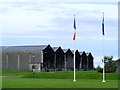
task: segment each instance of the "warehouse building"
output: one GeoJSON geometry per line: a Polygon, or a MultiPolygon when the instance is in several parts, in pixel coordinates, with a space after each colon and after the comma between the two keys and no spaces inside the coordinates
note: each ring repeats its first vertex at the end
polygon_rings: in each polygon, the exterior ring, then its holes
{"type": "Polygon", "coordinates": [[[65,69],[68,71],[73,70],[74,64],[73,60],[73,56],[74,56],[71,50],[69,49],[63,49],[65,56],[66,61],[65,59],[66,63],[65,61],[65,69]]]}
{"type": "Polygon", "coordinates": [[[76,63],[75,61],[76,69],[77,70],[79,71],[81,69],[80,66],[81,60],[81,56],[78,50],[77,49],[75,53],[75,57],[76,63]]]}
{"type": "MultiPolygon", "coordinates": [[[[73,50],[67,49],[63,49],[60,47],[52,47],[49,45],[36,45],[32,46],[11,46],[2,48],[2,69],[16,70],[27,71],[33,71],[31,70],[38,71],[46,72],[49,71],[60,71],[69,70],[73,70],[74,65],[74,61],[73,59],[74,55],[73,50]]],[[[77,49],[75,53],[76,59],[75,57],[76,63],[76,70],[93,70],[94,66],[93,68],[94,63],[93,60],[94,59],[91,53],[79,52],[77,49]]]]}
{"type": "Polygon", "coordinates": [[[53,47],[53,48],[55,55],[55,60],[54,58],[55,62],[55,70],[60,71],[64,70],[65,65],[64,52],[61,47],[53,47]]]}
{"type": "Polygon", "coordinates": [[[87,60],[88,62],[87,58],[88,59],[86,54],[84,50],[82,53],[82,59],[81,64],[81,68],[83,71],[87,71],[89,69],[87,68],[88,66],[87,60]]]}
{"type": "Polygon", "coordinates": [[[117,64],[117,68],[116,72],[119,73],[120,73],[120,60],[119,58],[116,62],[117,64]]]}
{"type": "Polygon", "coordinates": [[[89,53],[87,57],[88,59],[88,63],[87,61],[88,65],[88,70],[94,70],[93,59],[94,59],[91,53],[89,53]]]}
{"type": "Polygon", "coordinates": [[[47,68],[52,69],[53,69],[53,65],[54,61],[53,62],[54,56],[54,52],[50,45],[42,45],[38,46],[15,46],[9,47],[3,50],[2,55],[2,65],[3,69],[17,70],[32,71],[34,68],[36,71],[40,71],[42,69],[46,71],[49,69],[47,68]]]}

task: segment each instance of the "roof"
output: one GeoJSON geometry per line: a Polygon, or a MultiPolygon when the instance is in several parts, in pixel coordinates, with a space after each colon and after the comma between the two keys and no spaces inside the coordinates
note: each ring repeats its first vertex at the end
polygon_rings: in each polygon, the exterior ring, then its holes
{"type": "Polygon", "coordinates": [[[24,50],[43,50],[49,45],[36,45],[32,46],[9,46],[3,49],[5,51],[14,51],[21,50],[19,51],[24,50]]]}
{"type": "Polygon", "coordinates": [[[0,46],[0,50],[4,50],[8,47],[5,46],[0,46]]]}
{"type": "Polygon", "coordinates": [[[52,47],[53,51],[56,52],[59,47],[52,47]]]}
{"type": "MultiPolygon", "coordinates": [[[[83,53],[84,52],[80,52],[78,51],[81,56],[83,53]]],[[[72,50],[71,51],[74,55],[74,50],[72,50]]],[[[76,49],[76,51],[77,51],[77,50],[76,49]]]]}
{"type": "Polygon", "coordinates": [[[69,49],[63,49],[63,51],[65,54],[68,50],[69,49]]]}
{"type": "Polygon", "coordinates": [[[79,53],[81,56],[83,52],[79,52],[79,53]]]}
{"type": "Polygon", "coordinates": [[[89,54],[90,53],[86,52],[86,55],[89,56],[89,54]]]}
{"type": "Polygon", "coordinates": [[[74,55],[74,50],[72,50],[71,51],[74,55]]]}
{"type": "Polygon", "coordinates": [[[120,62],[120,57],[117,61],[116,59],[116,62],[120,62]]]}

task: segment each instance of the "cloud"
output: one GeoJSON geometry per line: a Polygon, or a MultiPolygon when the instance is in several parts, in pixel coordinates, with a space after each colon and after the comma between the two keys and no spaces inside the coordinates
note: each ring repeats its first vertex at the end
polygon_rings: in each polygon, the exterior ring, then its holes
{"type": "Polygon", "coordinates": [[[44,2],[44,1],[34,0],[8,0],[10,1],[4,0],[0,0],[0,23],[0,27],[2,31],[2,38],[4,42],[1,43],[4,45],[13,45],[42,44],[48,44],[48,43],[54,46],[61,46],[65,48],[69,48],[74,49],[73,45],[73,41],[72,39],[74,31],[73,26],[73,15],[76,14],[77,33],[76,48],[80,50],[81,51],[92,52],[95,58],[95,67],[100,64],[102,66],[101,58],[102,54],[102,36],[101,32],[102,12],[105,12],[105,33],[106,55],[112,55],[116,57],[117,55],[117,29],[118,31],[117,24],[118,20],[117,22],[118,16],[117,18],[118,10],[117,12],[118,7],[116,2],[109,1],[105,0],[107,2],[102,1],[96,2],[93,0],[94,2],[86,1],[88,2],[82,0],[82,2],[76,1],[73,2],[72,0],[68,2],[64,1],[60,3],[59,2],[49,3],[51,1],[45,1],[46,3],[41,3],[44,2]]]}
{"type": "Polygon", "coordinates": [[[115,1],[111,0],[96,0],[98,1],[94,0],[57,0],[59,1],[53,0],[1,0],[1,2],[11,2],[9,1],[13,2],[17,2],[15,1],[20,2],[27,2],[25,1],[31,2],[29,1],[33,2],[31,1],[38,2],[118,2],[120,0],[113,0],[115,1]]]}
{"type": "Polygon", "coordinates": [[[102,56],[95,56],[94,59],[94,67],[97,67],[99,64],[102,68],[103,67],[102,58],[102,56]]]}

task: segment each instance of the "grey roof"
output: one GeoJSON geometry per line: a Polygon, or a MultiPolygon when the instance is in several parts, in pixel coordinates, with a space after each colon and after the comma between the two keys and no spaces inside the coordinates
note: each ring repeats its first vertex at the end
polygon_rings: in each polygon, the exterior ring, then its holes
{"type": "Polygon", "coordinates": [[[43,50],[49,45],[36,45],[32,46],[9,46],[4,49],[6,51],[14,51],[21,50],[19,51],[24,50],[43,50]]]}
{"type": "Polygon", "coordinates": [[[80,56],[81,55],[84,53],[85,53],[87,57],[89,54],[88,52],[82,51],[84,52],[79,52],[80,56]]]}
{"type": "Polygon", "coordinates": [[[79,53],[81,56],[83,52],[79,52],[79,53]]]}
{"type": "Polygon", "coordinates": [[[56,52],[59,47],[52,47],[53,51],[56,52]]]}
{"type": "MultiPolygon", "coordinates": [[[[83,53],[84,52],[79,52],[80,55],[82,55],[83,53]]],[[[88,56],[89,55],[88,51],[87,53],[84,53],[88,56]]],[[[74,50],[71,50],[73,54],[74,54],[74,50]]]]}
{"type": "Polygon", "coordinates": [[[7,48],[4,46],[0,46],[0,51],[5,50],[7,48]]]}
{"type": "Polygon", "coordinates": [[[71,51],[74,55],[74,50],[72,50],[71,51]]]}
{"type": "MultiPolygon", "coordinates": [[[[74,54],[74,50],[72,50],[70,51],[74,54]]],[[[76,53],[77,51],[80,52],[78,50],[75,51],[76,53]]]]}
{"type": "Polygon", "coordinates": [[[89,54],[87,51],[86,53],[87,57],[89,54]]]}
{"type": "Polygon", "coordinates": [[[69,49],[63,49],[63,51],[65,54],[68,50],[69,49]]]}
{"type": "Polygon", "coordinates": [[[117,61],[116,59],[116,62],[120,62],[120,57],[117,61]]]}

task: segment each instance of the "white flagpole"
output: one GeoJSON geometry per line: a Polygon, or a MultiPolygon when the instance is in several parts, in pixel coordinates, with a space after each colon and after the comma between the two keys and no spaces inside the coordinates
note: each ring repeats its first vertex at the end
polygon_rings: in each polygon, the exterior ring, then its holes
{"type": "Polygon", "coordinates": [[[103,31],[102,29],[103,35],[103,81],[101,82],[106,82],[105,79],[105,66],[104,53],[104,11],[103,14],[103,23],[102,21],[103,25],[102,27],[103,31]]]}
{"type": "Polygon", "coordinates": [[[103,81],[101,82],[106,82],[105,79],[105,67],[104,54],[104,34],[103,36],[103,81]]]}
{"type": "Polygon", "coordinates": [[[74,26],[73,26],[75,30],[74,31],[74,38],[73,36],[74,44],[74,81],[73,79],[74,83],[76,80],[75,67],[75,57],[76,47],[75,43],[76,45],[75,39],[76,41],[76,26],[75,15],[74,16],[74,26]]]}
{"type": "MultiPolygon", "coordinates": [[[[76,77],[75,68],[75,57],[76,47],[76,43],[74,39],[74,81],[73,79],[74,83],[76,81],[76,77]]],[[[76,34],[76,29],[75,32],[76,34]]]]}

